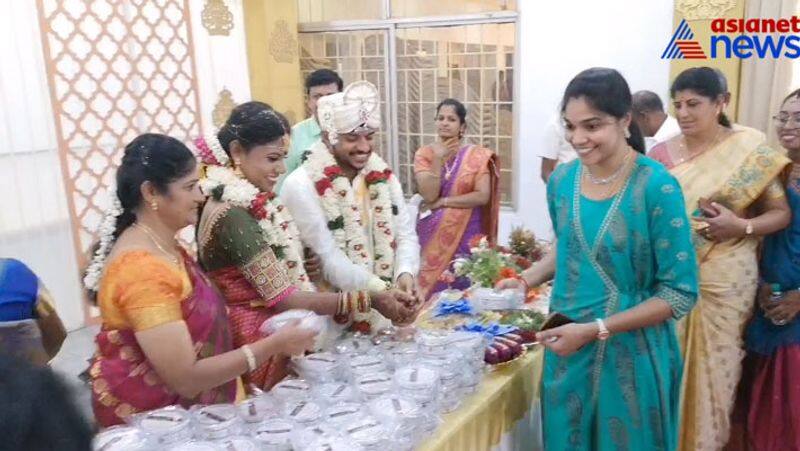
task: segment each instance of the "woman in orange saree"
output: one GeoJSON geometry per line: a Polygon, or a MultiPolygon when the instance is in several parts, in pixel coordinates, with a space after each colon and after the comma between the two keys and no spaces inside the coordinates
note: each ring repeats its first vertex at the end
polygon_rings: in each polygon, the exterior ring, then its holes
{"type": "Polygon", "coordinates": [[[461,102],[454,99],[446,99],[437,106],[436,124],[439,141],[431,145],[421,147],[415,154],[414,169],[419,192],[425,203],[422,209],[426,211],[430,210],[430,214],[418,220],[417,230],[422,250],[420,274],[418,278],[421,294],[427,300],[447,287],[439,278],[456,255],[469,254],[470,240],[477,235],[485,235],[492,244],[496,243],[499,211],[499,166],[496,154],[489,149],[461,142],[466,126],[466,109],[461,102]]]}
{"type": "Polygon", "coordinates": [[[196,222],[198,207],[204,198],[199,189],[195,158],[184,144],[165,135],[146,134],[136,138],[127,146],[117,173],[116,200],[102,224],[100,243],[84,280],[87,289],[96,295],[102,318],[102,327],[96,338],[97,348],[90,370],[93,410],[98,423],[103,427],[123,423],[133,414],[168,406],[232,402],[235,398],[237,378],[275,356],[300,354],[313,345],[315,332],[292,326],[281,329],[269,337],[237,348],[233,346],[226,306],[221,296],[193,259],[184,252],[175,237],[178,231],[196,222]]]}
{"type": "Polygon", "coordinates": [[[700,296],[694,309],[678,326],[679,337],[684,356],[684,378],[682,387],[680,440],[679,449],[689,451],[721,450],[729,439],[732,411],[744,353],[743,332],[754,308],[758,279],[757,247],[760,237],[782,229],[788,225],[791,215],[782,187],[777,177],[790,160],[766,145],[763,133],[745,127],[731,126],[722,112],[723,92],[717,75],[710,67],[687,69],[677,77],[670,89],[682,134],[653,148],[649,156],[663,163],[678,180],[684,193],[687,212],[694,222],[692,237],[700,268],[700,296]]]}

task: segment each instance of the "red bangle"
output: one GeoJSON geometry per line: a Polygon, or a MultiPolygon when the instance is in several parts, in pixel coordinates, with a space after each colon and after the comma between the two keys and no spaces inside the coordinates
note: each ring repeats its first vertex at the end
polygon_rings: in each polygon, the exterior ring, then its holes
{"type": "Polygon", "coordinates": [[[524,289],[524,295],[527,296],[527,294],[530,289],[530,287],[523,277],[519,276],[516,278],[523,283],[524,289]]]}

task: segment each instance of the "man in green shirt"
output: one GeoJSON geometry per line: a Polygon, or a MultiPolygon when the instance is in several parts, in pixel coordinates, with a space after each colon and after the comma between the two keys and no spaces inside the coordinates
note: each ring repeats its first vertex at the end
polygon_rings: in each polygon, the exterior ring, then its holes
{"type": "Polygon", "coordinates": [[[321,130],[316,117],[318,100],[322,97],[342,91],[343,81],[337,73],[329,69],[320,69],[309,74],[305,81],[305,88],[307,96],[307,103],[311,116],[296,124],[292,128],[291,144],[285,161],[286,172],[278,183],[277,192],[280,193],[284,179],[301,165],[304,152],[312,147],[321,137],[321,130]]]}

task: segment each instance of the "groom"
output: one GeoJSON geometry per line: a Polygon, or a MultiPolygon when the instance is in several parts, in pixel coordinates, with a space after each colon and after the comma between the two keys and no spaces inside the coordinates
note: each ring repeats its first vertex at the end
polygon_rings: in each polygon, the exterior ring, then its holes
{"type": "Polygon", "coordinates": [[[399,181],[382,158],[373,152],[373,137],[380,127],[379,96],[375,86],[365,81],[358,81],[346,87],[344,91],[321,98],[318,104],[317,116],[322,130],[322,138],[306,154],[304,163],[286,179],[280,196],[297,224],[303,243],[319,256],[325,281],[336,289],[345,291],[356,290],[380,291],[395,286],[413,297],[418,302],[416,278],[420,264],[420,247],[399,181]]]}

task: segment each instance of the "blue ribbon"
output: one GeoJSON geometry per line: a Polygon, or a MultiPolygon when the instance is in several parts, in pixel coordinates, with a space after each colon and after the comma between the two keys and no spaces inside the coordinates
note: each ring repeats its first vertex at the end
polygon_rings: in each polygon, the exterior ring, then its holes
{"type": "Polygon", "coordinates": [[[497,323],[484,324],[477,322],[472,322],[456,328],[459,330],[470,332],[482,333],[490,339],[500,335],[504,335],[518,330],[515,326],[501,325],[497,323]]]}
{"type": "Polygon", "coordinates": [[[443,301],[438,304],[436,308],[435,317],[444,316],[454,314],[462,314],[471,315],[475,313],[472,305],[465,298],[457,301],[443,301]]]}

